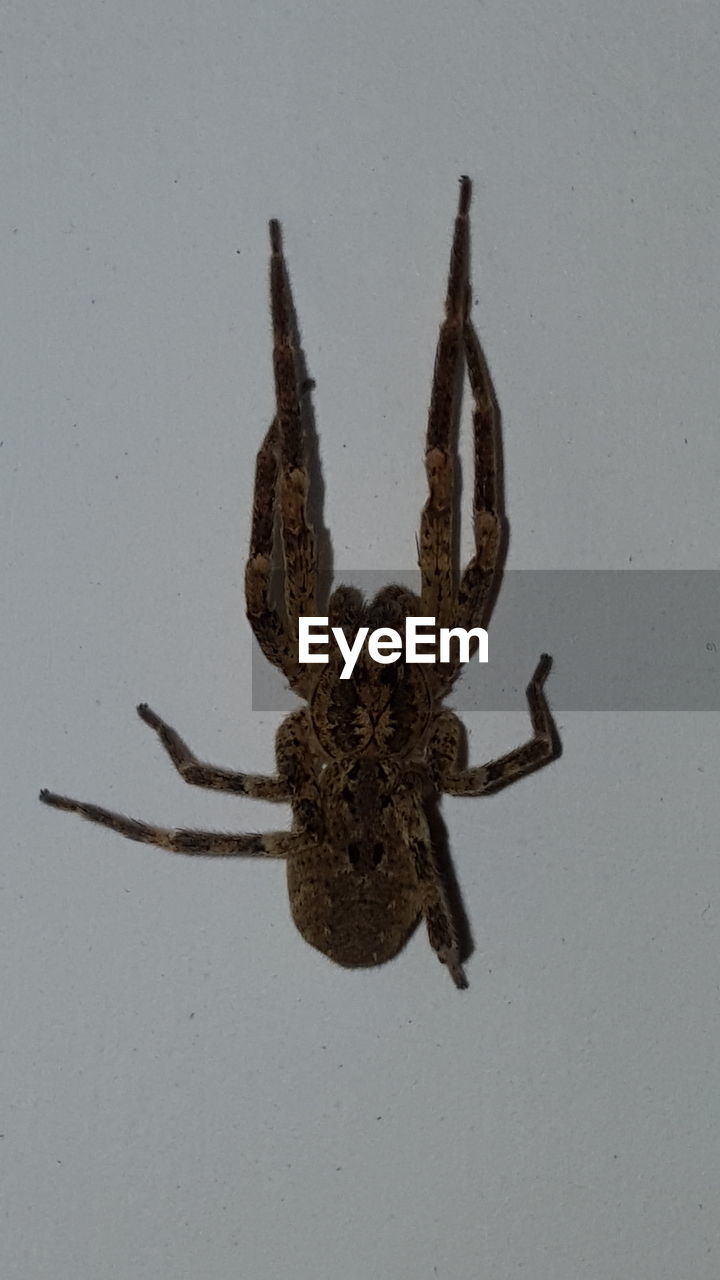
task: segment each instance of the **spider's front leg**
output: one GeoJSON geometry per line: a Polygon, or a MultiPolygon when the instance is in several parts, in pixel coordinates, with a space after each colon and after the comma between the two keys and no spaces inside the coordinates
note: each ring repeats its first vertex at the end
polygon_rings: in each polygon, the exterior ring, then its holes
{"type": "Polygon", "coordinates": [[[460,183],[460,194],[451,253],[444,318],[438,339],[427,429],[425,461],[429,494],[421,519],[419,553],[422,584],[421,597],[423,614],[435,617],[438,626],[452,625],[454,618],[455,564],[455,454],[452,436],[456,425],[462,374],[464,331],[468,302],[469,209],[471,186],[469,178],[463,177],[460,183]]]}
{"type": "Polygon", "coordinates": [[[315,534],[306,511],[309,487],[302,419],[302,394],[310,383],[300,383],[293,327],[293,309],[279,225],[274,219],[270,224],[271,251],[271,304],[273,331],[273,359],[277,412],[257,459],[250,556],[246,569],[247,615],[266,656],[288,676],[292,688],[302,696],[307,694],[312,676],[298,664],[298,615],[317,614],[317,552],[315,534]],[[284,618],[269,598],[276,523],[280,537],[284,575],[284,618]]]}
{"type": "Polygon", "coordinates": [[[245,587],[247,616],[260,647],[269,661],[284,672],[293,688],[299,676],[299,667],[291,636],[285,621],[271,599],[271,587],[278,478],[278,438],[277,423],[273,421],[259,450],[256,461],[249,558],[245,570],[245,587]]]}
{"type": "MultiPolygon", "coordinates": [[[[487,613],[501,568],[505,538],[505,522],[502,515],[501,469],[495,396],[484,356],[469,316],[469,250],[468,213],[470,186],[462,187],[447,291],[446,320],[439,339],[428,428],[427,466],[430,497],[423,513],[423,527],[428,526],[431,516],[436,534],[436,548],[426,539],[420,541],[424,603],[437,608],[443,625],[469,628],[487,624],[487,613]],[[451,450],[451,428],[456,413],[462,351],[464,355],[473,401],[473,448],[474,456],[473,523],[475,554],[457,583],[454,486],[454,455],[451,450]],[[456,333],[461,320],[461,334],[456,333]]],[[[457,653],[450,663],[434,668],[437,696],[443,696],[460,671],[460,659],[457,653]]]]}
{"type": "Polygon", "coordinates": [[[503,756],[484,765],[460,769],[457,763],[462,735],[462,728],[456,716],[446,708],[439,713],[428,744],[426,758],[438,790],[450,795],[479,796],[493,793],[548,764],[558,757],[561,749],[553,718],[546,699],[543,686],[553,664],[549,655],[543,654],[526,691],[534,736],[524,744],[503,756]]]}
{"type": "Polygon", "coordinates": [[[468,628],[486,622],[486,614],[503,561],[505,527],[502,512],[502,496],[500,484],[500,450],[494,393],[484,355],[469,316],[465,323],[464,339],[467,370],[473,399],[474,486],[473,491],[473,523],[475,554],[463,572],[458,589],[456,624],[468,628]]]}
{"type": "Polygon", "coordinates": [[[309,488],[302,415],[302,392],[298,370],[298,359],[293,330],[293,307],[279,223],[274,220],[270,222],[271,256],[271,306],[273,329],[273,364],[275,377],[280,475],[279,480],[280,526],[285,574],[285,605],[289,628],[297,641],[297,615],[316,613],[317,570],[317,551],[315,534],[308,517],[307,507],[309,488]]]}
{"type": "MultiPolygon", "coordinates": [[[[435,617],[438,626],[471,628],[484,619],[502,559],[503,531],[499,486],[499,449],[494,396],[482,353],[469,318],[469,225],[470,181],[463,177],[452,245],[445,314],[438,341],[427,431],[426,464],[429,494],[421,519],[420,556],[423,614],[435,617]],[[456,453],[453,435],[457,421],[463,359],[466,363],[473,396],[474,474],[473,522],[476,552],[458,584],[455,482],[456,453]]],[[[436,665],[430,674],[437,697],[443,697],[459,673],[459,652],[449,663],[436,665]]]]}

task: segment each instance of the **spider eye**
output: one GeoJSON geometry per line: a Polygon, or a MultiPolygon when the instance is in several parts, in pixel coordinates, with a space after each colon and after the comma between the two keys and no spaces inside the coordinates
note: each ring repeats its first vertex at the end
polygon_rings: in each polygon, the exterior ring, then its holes
{"type": "Polygon", "coordinates": [[[347,847],[348,858],[351,864],[354,865],[358,862],[360,855],[360,851],[359,846],[355,843],[350,843],[347,847]]]}
{"type": "Polygon", "coordinates": [[[383,844],[380,842],[376,842],[373,849],[373,865],[377,867],[382,860],[385,852],[383,844]]]}

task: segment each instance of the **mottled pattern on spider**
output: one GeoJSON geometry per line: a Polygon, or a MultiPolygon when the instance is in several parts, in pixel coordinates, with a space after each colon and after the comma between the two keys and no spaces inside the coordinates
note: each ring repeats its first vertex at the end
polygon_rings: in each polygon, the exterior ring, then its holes
{"type": "MultiPolygon", "coordinates": [[[[376,664],[364,649],[351,678],[342,681],[336,648],[326,666],[299,663],[297,618],[320,614],[316,539],[308,514],[308,479],[302,425],[301,386],[293,334],[292,305],[278,222],[270,222],[273,355],[277,411],[257,457],[250,554],[246,569],[247,615],[262,650],[307,705],[284,719],[276,739],[277,774],[268,777],[234,772],[198,761],[175,731],[143,703],[137,711],[158,736],[184,780],[194,785],[292,804],[292,830],[260,834],[227,834],[164,829],[43,790],[41,800],[110,827],[129,838],[187,854],[285,857],[291,909],[297,927],[308,943],[347,968],[380,964],[397,954],[421,917],[425,919],[430,943],[459,988],[466,985],[456,926],[431,835],[428,813],[441,793],[475,797],[492,793],[550,762],[560,749],[543,690],[551,659],[543,655],[527,689],[533,736],[521,747],[488,764],[464,769],[460,764],[461,723],[442,703],[460,671],[459,658],[443,665],[376,664]],[[282,551],[284,601],[277,606],[271,588],[274,551],[282,551]]],[[[421,595],[391,584],[367,604],[356,590],[341,586],[331,594],[327,609],[330,626],[340,626],[351,641],[359,626],[403,628],[407,615],[434,617],[438,626],[469,628],[486,623],[503,555],[504,531],[498,475],[499,446],[493,393],[481,350],[469,317],[469,178],[462,178],[451,255],[445,313],[437,348],[425,453],[429,495],[422,513],[419,549],[421,595]],[[475,553],[461,575],[455,564],[454,433],[463,369],[467,370],[473,400],[474,460],[473,520],[475,553]]]]}

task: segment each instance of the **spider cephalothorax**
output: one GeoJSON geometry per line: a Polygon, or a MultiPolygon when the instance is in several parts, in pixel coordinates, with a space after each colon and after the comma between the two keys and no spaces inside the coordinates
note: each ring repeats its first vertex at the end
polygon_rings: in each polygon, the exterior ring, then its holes
{"type": "MultiPolygon", "coordinates": [[[[176,732],[143,703],[137,711],[156,732],[181,775],[191,784],[292,804],[293,830],[254,835],[164,829],[42,790],[43,802],[79,814],[134,839],[187,854],[285,857],[292,916],[306,940],[339,964],[351,967],[375,965],[396,955],[421,917],[425,920],[431,945],[459,988],[466,985],[455,923],[433,844],[429,813],[440,794],[479,796],[493,792],[551,761],[560,749],[543,691],[551,660],[544,654],[526,691],[534,735],[523,746],[488,764],[466,768],[461,763],[462,724],[442,703],[461,669],[458,655],[437,665],[414,665],[402,659],[383,665],[363,650],[349,678],[342,678],[343,659],[335,650],[323,666],[300,661],[298,619],[320,615],[318,548],[307,508],[309,482],[303,434],[302,391],[292,325],[292,308],[278,222],[270,222],[273,353],[277,410],[257,457],[250,554],[246,569],[247,616],[263,651],[307,705],[284,719],[276,738],[277,774],[270,776],[237,773],[198,761],[176,732]],[[284,599],[275,604],[271,587],[273,560],[280,551],[284,599]]],[[[486,623],[501,567],[504,529],[499,488],[497,427],[491,383],[468,312],[468,281],[470,180],[462,177],[451,257],[445,313],[437,348],[425,453],[429,495],[422,513],[419,544],[421,595],[388,585],[368,604],[354,588],[338,587],[327,602],[327,619],[351,641],[362,627],[399,630],[407,617],[433,617],[438,627],[471,628],[486,623]],[[475,553],[462,573],[457,571],[454,432],[463,366],[467,371],[473,399],[475,473],[473,500],[475,553]]]]}
{"type": "MultiPolygon", "coordinates": [[[[418,752],[432,716],[433,693],[423,665],[407,663],[401,656],[391,664],[379,664],[364,647],[357,658],[350,678],[343,677],[345,658],[336,647],[329,654],[327,663],[316,676],[309,699],[312,728],[318,743],[330,759],[350,759],[358,757],[401,759],[418,752]]],[[[407,614],[416,614],[420,602],[411,592],[389,586],[370,603],[353,614],[352,625],[342,627],[350,646],[354,644],[359,628],[364,627],[372,631],[382,628],[397,630],[407,614]]]]}

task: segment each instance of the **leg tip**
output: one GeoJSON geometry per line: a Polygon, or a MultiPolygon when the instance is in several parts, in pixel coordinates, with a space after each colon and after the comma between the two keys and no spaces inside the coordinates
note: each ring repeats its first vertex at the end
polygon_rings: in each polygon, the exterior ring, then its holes
{"type": "Polygon", "coordinates": [[[50,806],[58,808],[67,808],[68,805],[64,798],[46,789],[41,789],[38,797],[41,802],[50,806]]]}
{"type": "Polygon", "coordinates": [[[463,216],[467,214],[470,205],[472,189],[472,184],[470,178],[466,175],[462,175],[460,179],[460,192],[459,199],[458,216],[463,216]]]}
{"type": "Polygon", "coordinates": [[[551,656],[546,653],[542,653],[532,679],[531,683],[535,685],[544,683],[551,670],[553,661],[551,656]]]}
{"type": "Polygon", "coordinates": [[[455,948],[453,947],[451,952],[443,958],[443,962],[445,963],[457,989],[462,990],[467,989],[469,985],[455,948]]]}
{"type": "Polygon", "coordinates": [[[282,253],[282,240],[280,224],[275,218],[269,221],[269,229],[271,248],[272,252],[278,254],[282,253]]]}
{"type": "Polygon", "coordinates": [[[136,707],[137,713],[141,719],[151,727],[157,728],[160,722],[157,716],[146,703],[141,703],[136,707]]]}

